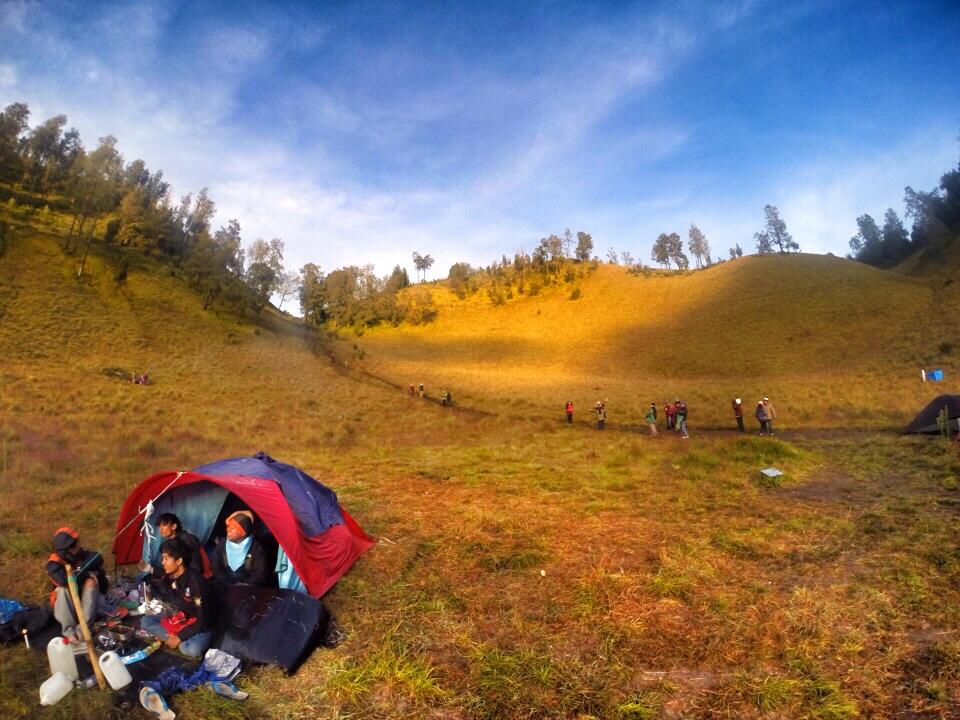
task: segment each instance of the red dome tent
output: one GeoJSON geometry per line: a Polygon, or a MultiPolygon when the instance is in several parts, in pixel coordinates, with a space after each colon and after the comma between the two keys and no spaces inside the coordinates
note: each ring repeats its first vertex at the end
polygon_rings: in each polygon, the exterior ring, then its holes
{"type": "Polygon", "coordinates": [[[276,461],[263,453],[254,456],[219,461],[184,472],[161,472],[148,477],[129,494],[121,510],[113,549],[119,564],[137,563],[143,555],[142,515],[151,500],[159,508],[165,507],[195,518],[194,527],[185,521],[185,526],[197,535],[203,544],[209,539],[214,523],[228,494],[232,494],[256,514],[283,549],[309,593],[318,598],[325,594],[352,565],[357,558],[374,544],[347,512],[337,503],[336,494],[299,469],[276,461]],[[200,532],[195,528],[198,523],[205,526],[200,532]]]}

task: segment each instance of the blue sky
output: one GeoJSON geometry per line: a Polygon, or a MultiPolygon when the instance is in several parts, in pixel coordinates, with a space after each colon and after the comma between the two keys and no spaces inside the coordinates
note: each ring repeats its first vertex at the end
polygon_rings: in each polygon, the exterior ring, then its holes
{"type": "Polygon", "coordinates": [[[397,263],[412,269],[411,252],[432,253],[435,278],[457,261],[485,264],[566,228],[591,232],[599,256],[611,247],[649,263],[650,246],[660,232],[685,232],[696,222],[720,257],[735,243],[750,251],[767,203],[775,204],[804,251],[845,253],[857,216],[867,211],[879,220],[888,206],[902,214],[903,187],[931,189],[960,156],[960,6],[953,2],[688,2],[280,3],[140,2],[113,3],[0,0],[0,104],[23,100],[31,106],[33,123],[64,112],[91,148],[99,135],[115,134],[124,155],[162,170],[178,194],[209,186],[221,223],[237,217],[246,240],[283,237],[288,268],[315,261],[325,269],[370,262],[384,275],[397,263]]]}

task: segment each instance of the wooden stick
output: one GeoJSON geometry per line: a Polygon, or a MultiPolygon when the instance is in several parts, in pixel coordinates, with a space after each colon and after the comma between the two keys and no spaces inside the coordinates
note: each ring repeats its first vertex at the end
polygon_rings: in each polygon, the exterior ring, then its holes
{"type": "Polygon", "coordinates": [[[76,577],[70,564],[66,564],[69,591],[73,601],[74,607],[84,640],[87,644],[88,655],[96,678],[100,689],[104,691],[107,687],[105,678],[99,664],[94,644],[81,603],[81,598],[78,590],[76,577]]]}

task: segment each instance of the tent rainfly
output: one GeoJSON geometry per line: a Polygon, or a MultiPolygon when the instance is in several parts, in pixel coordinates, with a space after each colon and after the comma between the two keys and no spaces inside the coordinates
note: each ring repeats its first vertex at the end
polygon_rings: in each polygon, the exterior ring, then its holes
{"type": "Polygon", "coordinates": [[[231,494],[252,510],[273,536],[288,558],[309,594],[317,598],[325,594],[362,554],[375,544],[337,501],[336,494],[300,469],[277,461],[262,452],[253,456],[228,459],[208,464],[183,473],[163,472],[153,475],[142,482],[129,494],[121,510],[114,550],[118,564],[136,563],[142,557],[144,541],[137,518],[151,499],[157,498],[153,506],[155,513],[175,512],[187,528],[204,543],[213,535],[215,522],[231,494]]]}

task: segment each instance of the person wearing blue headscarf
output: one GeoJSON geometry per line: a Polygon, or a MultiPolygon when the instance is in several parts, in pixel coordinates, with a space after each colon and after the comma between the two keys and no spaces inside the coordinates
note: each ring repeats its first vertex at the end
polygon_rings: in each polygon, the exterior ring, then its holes
{"type": "Polygon", "coordinates": [[[218,545],[214,553],[213,562],[214,581],[221,592],[225,591],[234,584],[243,583],[254,585],[269,585],[271,581],[271,570],[267,561],[267,554],[264,545],[253,535],[254,517],[250,511],[242,510],[230,515],[226,520],[226,536],[218,545]]]}

